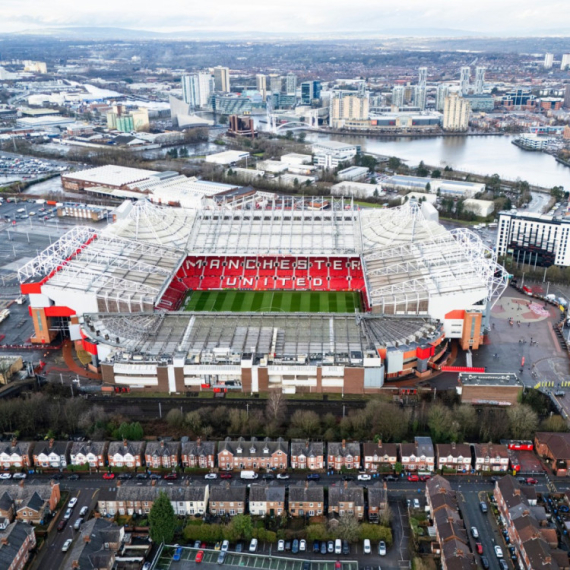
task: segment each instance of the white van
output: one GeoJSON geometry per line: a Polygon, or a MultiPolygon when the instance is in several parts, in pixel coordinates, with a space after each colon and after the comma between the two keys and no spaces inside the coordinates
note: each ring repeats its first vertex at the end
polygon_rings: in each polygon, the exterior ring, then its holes
{"type": "Polygon", "coordinates": [[[25,208],[21,208],[17,210],[17,213],[24,213],[26,212],[25,208]]]}
{"type": "Polygon", "coordinates": [[[243,470],[245,471],[241,471],[240,476],[241,479],[249,480],[253,480],[258,478],[258,474],[254,471],[248,470],[243,470]]]}
{"type": "Polygon", "coordinates": [[[342,554],[342,542],[340,539],[336,539],[335,542],[335,554],[339,555],[342,554]]]}

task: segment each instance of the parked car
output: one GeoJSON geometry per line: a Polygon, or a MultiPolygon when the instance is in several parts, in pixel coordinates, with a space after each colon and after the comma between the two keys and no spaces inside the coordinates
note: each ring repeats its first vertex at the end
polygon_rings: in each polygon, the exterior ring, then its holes
{"type": "Polygon", "coordinates": [[[483,566],[484,570],[488,570],[490,567],[489,561],[485,556],[481,556],[481,565],[483,566]]]}
{"type": "Polygon", "coordinates": [[[384,481],[389,482],[393,482],[398,481],[398,477],[397,477],[394,475],[388,475],[384,477],[384,481]]]}
{"type": "Polygon", "coordinates": [[[89,507],[87,506],[83,506],[80,511],[80,516],[84,517],[89,511],[89,507]]]}
{"type": "Polygon", "coordinates": [[[107,480],[111,480],[115,479],[115,475],[116,474],[107,472],[103,474],[103,479],[107,480]]]}
{"type": "Polygon", "coordinates": [[[504,559],[499,559],[499,565],[501,569],[502,570],[509,570],[509,567],[507,563],[504,559]]]}
{"type": "Polygon", "coordinates": [[[290,478],[289,474],[284,473],[280,473],[275,477],[280,480],[287,480],[290,478]]]}
{"type": "Polygon", "coordinates": [[[27,478],[27,474],[25,473],[19,473],[19,472],[13,474],[13,479],[25,479],[27,478]]]}
{"type": "Polygon", "coordinates": [[[73,509],[69,508],[65,511],[64,518],[65,520],[69,520],[72,515],[72,510],[73,509]]]}
{"type": "Polygon", "coordinates": [[[57,530],[58,532],[62,532],[67,524],[68,520],[68,519],[63,518],[65,519],[60,520],[60,521],[57,526],[57,530]]]}
{"type": "Polygon", "coordinates": [[[224,552],[220,552],[219,556],[218,554],[217,564],[221,565],[224,564],[227,552],[226,554],[225,550],[224,552]]]}
{"type": "Polygon", "coordinates": [[[182,547],[177,547],[173,556],[173,561],[180,561],[181,559],[181,555],[183,550],[182,547]]]}
{"type": "Polygon", "coordinates": [[[199,540],[196,540],[194,543],[193,547],[197,549],[201,548],[200,547],[200,543],[201,544],[199,540]]]}
{"type": "Polygon", "coordinates": [[[223,552],[227,552],[229,550],[229,546],[230,546],[229,540],[224,540],[222,543],[221,549],[223,552]]]}
{"type": "Polygon", "coordinates": [[[152,473],[149,478],[152,480],[159,480],[163,477],[162,476],[158,474],[152,473]]]}
{"type": "Polygon", "coordinates": [[[347,482],[354,481],[354,477],[349,475],[345,475],[342,477],[342,481],[347,482]]]}
{"type": "Polygon", "coordinates": [[[471,533],[474,539],[475,537],[475,539],[479,538],[479,535],[478,530],[475,526],[471,527],[471,533]]]}
{"type": "Polygon", "coordinates": [[[217,477],[218,477],[216,473],[207,473],[204,478],[207,480],[210,480],[217,479],[217,477]]]}
{"type": "Polygon", "coordinates": [[[72,543],[72,539],[67,539],[64,543],[62,547],[62,552],[67,552],[69,549],[72,543]]]}
{"type": "Polygon", "coordinates": [[[306,550],[306,540],[302,539],[301,539],[299,543],[299,551],[301,552],[305,552],[306,550]]]}
{"type": "Polygon", "coordinates": [[[364,554],[371,554],[371,543],[369,539],[365,539],[363,542],[363,548],[364,554]]]}
{"type": "Polygon", "coordinates": [[[334,553],[334,541],[330,540],[327,543],[327,552],[330,553],[334,553]]]}
{"type": "Polygon", "coordinates": [[[242,542],[238,542],[236,545],[235,550],[236,553],[240,553],[243,552],[243,544],[242,542]]]}
{"type": "Polygon", "coordinates": [[[292,552],[293,554],[297,554],[299,551],[299,541],[298,539],[294,539],[292,543],[292,552]]]}
{"type": "Polygon", "coordinates": [[[336,539],[335,542],[335,554],[336,554],[340,555],[342,552],[342,542],[340,539],[336,539]]]}
{"type": "Polygon", "coordinates": [[[483,554],[483,547],[482,543],[478,543],[480,542],[476,543],[476,548],[477,552],[479,555],[483,554]]]}
{"type": "Polygon", "coordinates": [[[251,553],[255,553],[257,549],[258,544],[258,540],[255,538],[253,538],[250,543],[249,548],[249,552],[251,553]]]}
{"type": "Polygon", "coordinates": [[[145,480],[149,478],[148,474],[144,473],[140,473],[136,475],[136,479],[143,480],[145,480]]]}
{"type": "Polygon", "coordinates": [[[494,548],[495,553],[496,557],[500,559],[503,558],[503,553],[502,549],[499,545],[495,545],[494,548]]]}
{"type": "Polygon", "coordinates": [[[482,513],[486,513],[488,512],[488,508],[486,502],[482,501],[480,503],[480,509],[482,513]]]}
{"type": "Polygon", "coordinates": [[[83,522],[83,520],[80,516],[75,522],[73,527],[75,530],[79,530],[80,527],[83,522]]]}
{"type": "Polygon", "coordinates": [[[309,561],[305,561],[303,564],[303,570],[310,570],[311,568],[311,563],[309,561]]]}
{"type": "Polygon", "coordinates": [[[282,539],[281,538],[278,542],[277,551],[280,552],[284,552],[285,541],[282,539]]]}
{"type": "Polygon", "coordinates": [[[360,481],[367,481],[371,480],[371,475],[367,474],[359,474],[357,478],[360,481]]]}
{"type": "Polygon", "coordinates": [[[416,509],[420,509],[420,504],[419,499],[415,498],[413,500],[413,508],[416,509]]]}
{"type": "MultiPolygon", "coordinates": [[[[223,479],[231,479],[233,478],[233,474],[228,472],[224,472],[220,474],[220,478],[223,479]]],[[[215,475],[214,473],[213,475],[215,475]]]]}
{"type": "Polygon", "coordinates": [[[51,478],[55,480],[59,480],[63,479],[63,474],[59,473],[57,473],[51,476],[51,478]]]}
{"type": "Polygon", "coordinates": [[[322,541],[321,543],[320,550],[320,554],[322,555],[326,555],[327,553],[327,543],[326,541],[322,541]]]}
{"type": "Polygon", "coordinates": [[[426,482],[431,479],[431,476],[429,475],[423,475],[419,476],[419,481],[424,482],[426,482]]]}
{"type": "Polygon", "coordinates": [[[175,473],[170,473],[164,476],[165,481],[166,480],[176,480],[178,479],[178,475],[175,473]]]}
{"type": "Polygon", "coordinates": [[[288,539],[285,543],[285,551],[291,551],[292,546],[292,542],[289,540],[288,539]]]}
{"type": "Polygon", "coordinates": [[[320,542],[317,540],[316,539],[313,543],[313,552],[314,554],[318,554],[320,551],[320,542]]]}
{"type": "Polygon", "coordinates": [[[11,479],[12,475],[9,473],[0,473],[0,480],[4,480],[11,479]]]}
{"type": "Polygon", "coordinates": [[[307,475],[307,480],[311,481],[312,480],[316,481],[320,480],[320,474],[316,473],[312,473],[307,475]]]}
{"type": "Polygon", "coordinates": [[[75,481],[80,479],[80,476],[77,474],[72,474],[67,477],[68,480],[71,480],[75,481]]]}
{"type": "Polygon", "coordinates": [[[380,541],[379,544],[378,550],[378,554],[381,556],[385,556],[387,553],[386,543],[384,541],[380,541]]]}
{"type": "Polygon", "coordinates": [[[268,474],[264,474],[262,477],[263,480],[273,480],[275,479],[275,475],[271,473],[266,473],[268,474]]]}
{"type": "Polygon", "coordinates": [[[132,475],[128,473],[120,473],[117,478],[120,480],[128,480],[132,479],[132,475]]]}
{"type": "Polygon", "coordinates": [[[530,485],[534,485],[538,484],[538,480],[535,478],[527,478],[526,480],[526,484],[530,485]]]}
{"type": "Polygon", "coordinates": [[[350,545],[348,541],[347,540],[343,540],[342,545],[342,554],[345,555],[349,555],[350,553],[350,545]]]}
{"type": "Polygon", "coordinates": [[[74,497],[70,499],[68,505],[69,508],[74,508],[74,507],[77,503],[78,498],[74,497]]]}
{"type": "Polygon", "coordinates": [[[204,555],[204,551],[203,550],[199,550],[196,555],[195,562],[196,563],[201,563],[203,559],[204,555]]]}
{"type": "Polygon", "coordinates": [[[419,476],[415,474],[414,474],[407,476],[408,481],[413,482],[418,482],[419,480],[419,476]]]}

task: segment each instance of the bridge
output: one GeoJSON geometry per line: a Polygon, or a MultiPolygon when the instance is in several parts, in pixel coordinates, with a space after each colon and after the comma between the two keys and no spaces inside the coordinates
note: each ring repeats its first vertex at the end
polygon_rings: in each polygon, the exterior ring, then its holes
{"type": "Polygon", "coordinates": [[[268,130],[275,134],[289,130],[302,130],[307,128],[318,129],[318,110],[314,109],[310,109],[300,116],[289,112],[275,112],[268,105],[267,110],[267,120],[268,130]]]}

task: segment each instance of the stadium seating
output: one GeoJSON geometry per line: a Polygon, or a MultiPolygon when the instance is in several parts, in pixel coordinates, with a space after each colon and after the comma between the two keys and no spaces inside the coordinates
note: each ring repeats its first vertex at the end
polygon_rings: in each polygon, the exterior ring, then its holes
{"type": "Polygon", "coordinates": [[[228,256],[211,257],[197,256],[188,256],[160,301],[156,307],[176,311],[180,306],[187,290],[205,290],[228,289],[264,290],[363,291],[366,286],[359,258],[332,257],[300,258],[281,256],[254,257],[228,256]]]}

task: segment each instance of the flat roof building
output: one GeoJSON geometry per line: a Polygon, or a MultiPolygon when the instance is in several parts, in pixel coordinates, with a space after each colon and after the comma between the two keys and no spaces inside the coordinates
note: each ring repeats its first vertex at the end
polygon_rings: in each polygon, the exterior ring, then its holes
{"type": "Polygon", "coordinates": [[[509,406],[518,404],[519,395],[523,390],[523,385],[516,373],[459,373],[457,392],[460,395],[462,403],[482,405],[509,406]]]}
{"type": "Polygon", "coordinates": [[[426,191],[429,183],[429,192],[458,197],[471,197],[485,190],[485,184],[469,182],[410,176],[394,175],[382,181],[382,185],[386,188],[406,190],[419,190],[426,191]]]}
{"type": "Polygon", "coordinates": [[[250,152],[239,151],[233,150],[225,151],[206,156],[205,161],[211,163],[223,165],[230,165],[238,162],[250,156],[250,152]]]}
{"type": "Polygon", "coordinates": [[[69,172],[61,175],[62,185],[65,190],[81,190],[88,187],[99,186],[104,186],[110,188],[121,188],[128,185],[145,180],[158,173],[154,171],[113,165],[108,165],[75,172],[69,172]]]}

